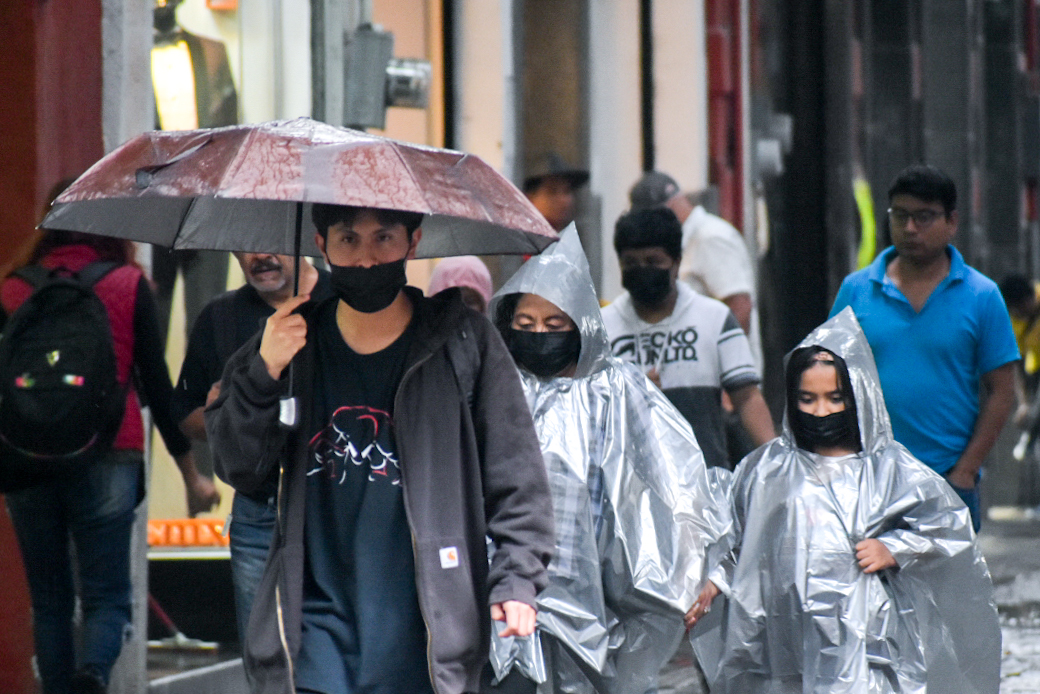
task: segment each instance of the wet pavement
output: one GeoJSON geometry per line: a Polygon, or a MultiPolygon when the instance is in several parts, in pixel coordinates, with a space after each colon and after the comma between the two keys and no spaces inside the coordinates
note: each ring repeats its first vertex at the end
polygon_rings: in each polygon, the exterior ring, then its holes
{"type": "Polygon", "coordinates": [[[1003,654],[1001,672],[1001,694],[1040,692],[1040,520],[1018,508],[1008,507],[990,508],[990,519],[984,522],[979,538],[983,553],[987,560],[994,583],[996,601],[1001,617],[1003,641],[1003,654]]]}

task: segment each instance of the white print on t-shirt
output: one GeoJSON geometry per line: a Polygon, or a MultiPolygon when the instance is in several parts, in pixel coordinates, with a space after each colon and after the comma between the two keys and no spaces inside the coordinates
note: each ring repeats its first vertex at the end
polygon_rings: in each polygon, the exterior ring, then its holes
{"type": "Polygon", "coordinates": [[[615,356],[638,364],[658,366],[678,362],[698,361],[698,352],[697,348],[698,332],[694,327],[690,326],[672,331],[655,331],[623,335],[612,341],[611,350],[615,356]]]}
{"type": "Polygon", "coordinates": [[[347,462],[356,467],[368,467],[368,481],[388,480],[392,485],[399,486],[401,482],[399,463],[393,450],[392,419],[387,412],[365,406],[340,407],[334,412],[328,425],[312,438],[309,445],[313,467],[307,471],[308,476],[324,472],[328,479],[342,485],[346,479],[348,469],[347,462]]]}

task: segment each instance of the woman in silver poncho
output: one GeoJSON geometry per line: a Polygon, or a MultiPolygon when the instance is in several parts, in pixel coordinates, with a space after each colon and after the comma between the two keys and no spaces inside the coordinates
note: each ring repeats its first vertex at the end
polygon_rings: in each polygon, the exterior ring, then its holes
{"type": "MultiPolygon", "coordinates": [[[[723,618],[711,625],[696,604],[687,617],[687,624],[702,622],[693,632],[695,648],[712,684],[712,692],[751,694],[928,692],[964,694],[999,691],[1000,634],[989,575],[976,543],[967,509],[945,481],[893,440],[870,348],[852,312],[848,309],[818,328],[789,356],[787,372],[788,403],[783,435],[747,456],[734,473],[732,495],[734,526],[727,543],[733,550],[712,574],[707,596],[716,585],[726,596],[723,618]]],[[[922,407],[941,407],[922,394],[922,407]]]]}
{"type": "Polygon", "coordinates": [[[557,540],[556,554],[549,567],[550,585],[538,597],[538,628],[533,638],[493,640],[491,658],[496,678],[516,680],[517,672],[530,684],[551,679],[554,691],[642,694],[655,686],[657,674],[683,636],[682,616],[702,589],[706,575],[706,548],[729,530],[728,503],[721,489],[707,476],[703,458],[689,424],[639,369],[612,358],[585,256],[572,224],[554,247],[529,260],[494,298],[490,309],[518,365],[541,445],[553,495],[557,540]]]}

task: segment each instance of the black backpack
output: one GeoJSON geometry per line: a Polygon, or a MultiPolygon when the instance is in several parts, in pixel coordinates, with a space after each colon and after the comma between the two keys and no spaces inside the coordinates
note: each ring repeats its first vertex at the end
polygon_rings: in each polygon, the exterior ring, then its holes
{"type": "Polygon", "coordinates": [[[0,492],[16,491],[64,474],[71,474],[109,450],[121,423],[125,405],[126,389],[118,383],[113,339],[106,309],[92,287],[119,264],[110,262],[94,262],[76,274],[34,266],[23,268],[13,273],[33,285],[34,293],[9,317],[0,340],[0,492]]]}

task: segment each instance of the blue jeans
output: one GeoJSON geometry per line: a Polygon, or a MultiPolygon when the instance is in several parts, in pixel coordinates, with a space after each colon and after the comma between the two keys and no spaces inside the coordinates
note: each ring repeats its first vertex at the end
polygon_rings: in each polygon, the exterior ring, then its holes
{"type": "Polygon", "coordinates": [[[276,500],[272,498],[263,504],[240,493],[236,493],[233,500],[230,524],[230,543],[232,578],[234,587],[236,615],[240,643],[244,643],[249,616],[256,592],[264,570],[276,522],[276,500]]]}
{"type": "Polygon", "coordinates": [[[130,538],[143,468],[141,451],[111,451],[98,462],[83,469],[81,473],[7,495],[7,503],[21,550],[31,596],[37,664],[46,694],[64,694],[77,667],[73,630],[76,584],[79,588],[83,615],[82,644],[78,667],[91,669],[106,682],[131,624],[130,538]]]}

